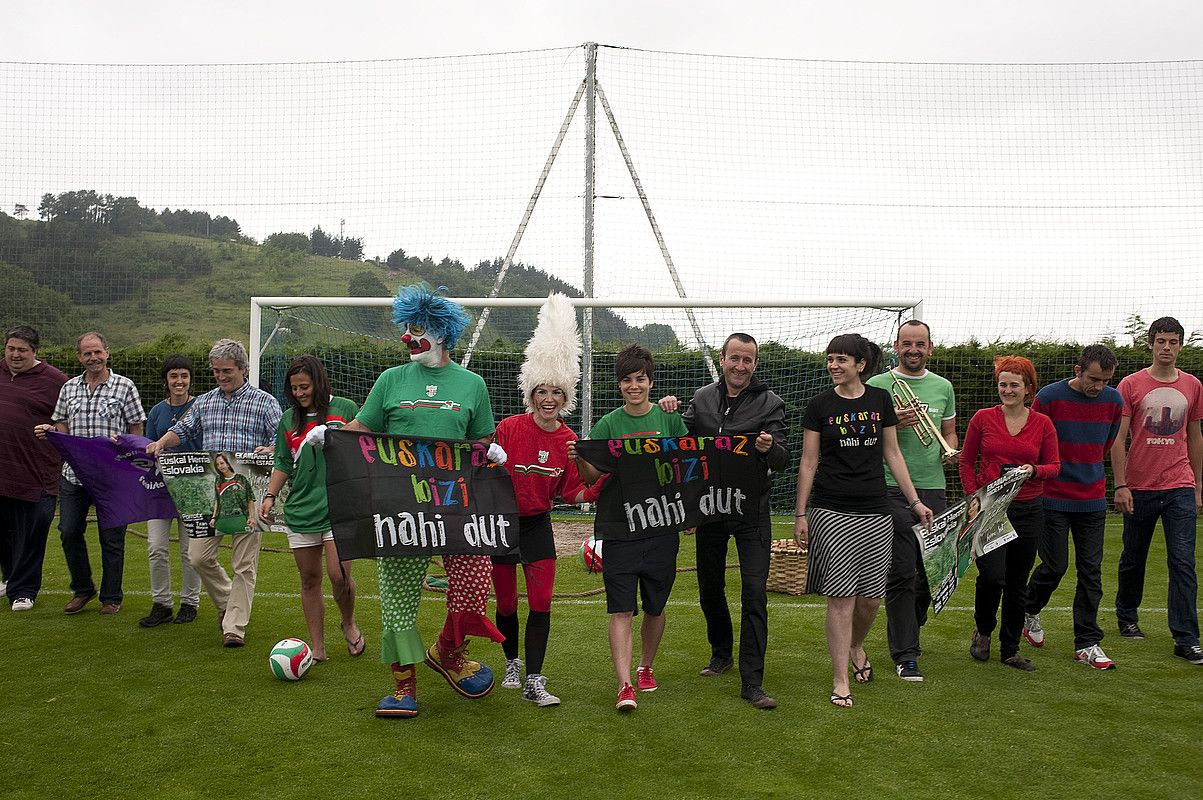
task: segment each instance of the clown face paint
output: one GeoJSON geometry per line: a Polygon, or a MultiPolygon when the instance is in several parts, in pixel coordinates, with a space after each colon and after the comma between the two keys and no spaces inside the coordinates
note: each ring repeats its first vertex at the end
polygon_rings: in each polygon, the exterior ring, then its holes
{"type": "Polygon", "coordinates": [[[416,361],[429,368],[436,368],[442,365],[445,352],[442,337],[436,337],[429,333],[424,327],[416,325],[409,325],[401,338],[402,342],[409,348],[411,360],[416,361]]]}

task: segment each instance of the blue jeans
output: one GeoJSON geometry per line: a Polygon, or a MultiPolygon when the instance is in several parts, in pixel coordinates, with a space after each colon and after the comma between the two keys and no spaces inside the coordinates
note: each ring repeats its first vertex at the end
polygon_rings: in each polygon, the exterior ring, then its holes
{"type": "Polygon", "coordinates": [[[1124,517],[1123,548],[1119,563],[1116,613],[1119,624],[1136,623],[1143,594],[1147,556],[1158,518],[1162,521],[1166,541],[1169,582],[1167,609],[1169,625],[1175,644],[1189,646],[1200,644],[1197,608],[1197,577],[1195,571],[1196,512],[1193,488],[1151,491],[1132,491],[1134,512],[1124,517]]]}
{"type": "MultiPolygon", "coordinates": [[[[87,512],[94,503],[92,496],[83,486],[60,479],[60,512],[59,527],[65,559],[71,576],[71,590],[75,596],[88,596],[95,591],[85,534],[87,523],[87,512]]],[[[99,596],[102,604],[112,603],[121,604],[123,596],[122,587],[124,559],[124,542],[126,526],[99,530],[102,574],[99,596]]]]}

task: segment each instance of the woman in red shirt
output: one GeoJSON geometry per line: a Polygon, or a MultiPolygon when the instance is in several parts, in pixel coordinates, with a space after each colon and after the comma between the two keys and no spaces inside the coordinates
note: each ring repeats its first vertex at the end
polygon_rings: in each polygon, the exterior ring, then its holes
{"type": "Polygon", "coordinates": [[[1037,541],[1044,524],[1042,500],[1043,481],[1055,477],[1061,469],[1055,428],[1048,417],[1027,407],[1038,387],[1036,372],[1030,360],[1021,356],[1000,356],[995,359],[995,376],[1001,404],[977,412],[968,425],[959,462],[961,482],[967,495],[997,479],[1005,470],[1022,469],[1029,475],[1006,511],[1018,538],[978,558],[975,603],[975,627],[970,646],[970,656],[981,661],[989,660],[990,642],[1001,598],[1000,656],[1003,663],[1030,673],[1036,666],[1017,652],[1023,624],[1026,585],[1035,560],[1037,541]]]}
{"type": "Polygon", "coordinates": [[[578,437],[560,418],[575,409],[581,347],[572,303],[565,295],[553,294],[541,309],[538,324],[527,347],[518,382],[527,412],[503,419],[496,429],[495,440],[506,452],[505,468],[511,473],[519,512],[519,552],[511,556],[493,557],[492,575],[496,600],[496,626],[506,636],[502,644],[507,663],[502,688],[523,688],[522,698],[543,707],[559,705],[560,699],[547,691],[543,667],[550,627],[550,609],[555,575],[556,555],[550,512],[558,496],[573,504],[581,501],[585,489],[566,447],[578,437]],[[522,563],[529,608],[525,634],[526,678],[522,680],[522,662],[519,658],[519,635],[517,565],[522,563]]]}

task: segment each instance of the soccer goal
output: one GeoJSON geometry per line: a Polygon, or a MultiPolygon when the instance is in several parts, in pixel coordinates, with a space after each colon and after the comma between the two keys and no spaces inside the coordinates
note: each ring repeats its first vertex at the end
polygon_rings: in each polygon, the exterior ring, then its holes
{"type": "MultiPolygon", "coordinates": [[[[886,347],[892,341],[901,322],[923,316],[921,300],[860,298],[727,300],[599,298],[574,299],[583,335],[582,377],[578,410],[565,421],[579,432],[588,432],[597,418],[621,404],[613,369],[615,353],[631,342],[643,343],[653,353],[656,365],[653,399],[672,393],[687,401],[696,389],[717,379],[719,351],[728,334],[739,331],[755,336],[761,347],[757,375],[785,400],[791,450],[796,455],[801,440],[800,419],[808,399],[828,385],[823,352],[832,335],[856,331],[886,347]]],[[[250,380],[284,401],[284,374],[292,357],[310,352],[326,363],[335,393],[362,402],[381,371],[408,359],[397,328],[390,320],[391,297],[256,297],[251,300],[250,380]]],[[[497,420],[524,410],[516,383],[523,352],[545,298],[476,298],[453,298],[479,320],[489,310],[481,330],[469,329],[451,356],[485,378],[497,420]]],[[[792,482],[783,478],[776,481],[773,508],[788,508],[792,502],[792,482]]]]}

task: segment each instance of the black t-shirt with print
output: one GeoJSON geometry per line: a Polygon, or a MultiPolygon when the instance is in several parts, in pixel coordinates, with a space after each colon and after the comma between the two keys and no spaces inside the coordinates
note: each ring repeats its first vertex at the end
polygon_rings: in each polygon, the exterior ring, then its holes
{"type": "Polygon", "coordinates": [[[810,504],[822,508],[851,513],[888,513],[883,462],[882,436],[884,427],[897,426],[897,417],[889,393],[879,388],[866,385],[864,394],[855,399],[846,399],[837,394],[834,388],[822,392],[808,403],[803,419],[804,429],[820,432],[820,454],[810,504]]]}

